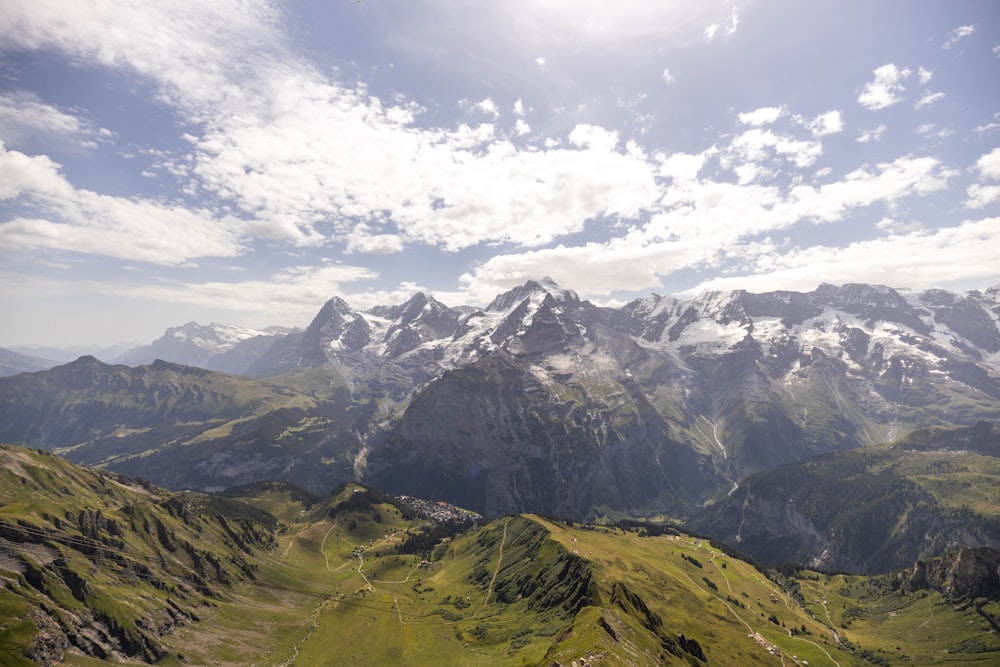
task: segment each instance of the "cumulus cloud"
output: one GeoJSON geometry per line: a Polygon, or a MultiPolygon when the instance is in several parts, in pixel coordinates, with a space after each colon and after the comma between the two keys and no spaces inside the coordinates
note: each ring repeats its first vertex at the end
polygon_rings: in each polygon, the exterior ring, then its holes
{"type": "MultiPolygon", "coordinates": [[[[792,137],[776,133],[768,129],[753,128],[736,136],[731,143],[729,148],[742,161],[760,162],[772,154],[787,159],[799,167],[806,167],[812,165],[822,153],[822,145],[817,141],[796,139],[792,137]]],[[[727,158],[726,165],[731,164],[733,158],[727,158]]]]}
{"type": "Polygon", "coordinates": [[[921,66],[918,70],[918,80],[921,85],[926,85],[932,78],[933,72],[921,66]]]}
{"type": "MultiPolygon", "coordinates": [[[[339,84],[290,52],[267,18],[269,6],[221,1],[204,10],[199,4],[128,7],[119,12],[70,10],[78,24],[56,19],[57,7],[41,2],[39,12],[23,11],[24,30],[4,35],[24,47],[67,49],[73,56],[140,72],[159,86],[159,93],[191,122],[188,137],[192,151],[180,174],[191,180],[193,191],[208,192],[248,220],[244,233],[304,246],[338,242],[355,252],[396,250],[400,244],[417,241],[452,250],[498,241],[537,246],[582,228],[586,220],[603,215],[634,217],[656,200],[655,165],[637,152],[618,152],[618,135],[595,125],[579,125],[570,135],[571,147],[543,150],[514,146],[490,123],[443,128],[420,127],[421,108],[403,99],[389,104],[362,87],[339,84]],[[371,226],[371,235],[353,234],[358,221],[371,226]],[[380,231],[388,222],[395,228],[390,235],[380,231]]],[[[191,255],[199,257],[206,247],[229,255],[241,245],[230,234],[228,244],[206,244],[191,255]]],[[[500,112],[492,97],[470,104],[480,112],[496,118],[500,112]]],[[[526,123],[514,126],[519,134],[530,130],[526,123]]]]}
{"type": "Polygon", "coordinates": [[[762,107],[751,112],[739,113],[738,118],[740,123],[757,127],[773,123],[779,118],[784,115],[786,111],[784,107],[762,107]]]}
{"type": "Polygon", "coordinates": [[[873,129],[864,131],[857,137],[856,141],[860,143],[866,143],[874,141],[879,141],[882,135],[883,135],[887,128],[885,124],[881,124],[873,129]]]}
{"type": "Polygon", "coordinates": [[[10,250],[48,248],[167,265],[183,264],[194,258],[214,256],[235,256],[243,250],[241,221],[229,215],[219,216],[209,211],[170,205],[146,199],[113,197],[74,187],[59,173],[60,166],[44,156],[31,156],[8,150],[0,143],[0,199],[36,209],[36,215],[22,215],[0,223],[0,245],[10,250]]]}
{"type": "MultiPolygon", "coordinates": [[[[729,268],[757,263],[756,257],[777,256],[775,244],[755,241],[761,236],[778,233],[800,223],[829,224],[847,219],[854,212],[879,204],[890,210],[909,197],[926,195],[944,189],[957,174],[935,159],[907,157],[854,170],[840,179],[819,186],[797,185],[786,190],[757,183],[729,183],[698,177],[713,152],[701,154],[677,154],[660,157],[663,175],[671,177],[671,185],[659,202],[658,209],[645,224],[635,226],[623,236],[602,243],[592,242],[576,246],[560,246],[496,255],[462,278],[471,295],[489,295],[536,275],[565,276],[582,295],[600,296],[616,290],[633,291],[658,287],[662,276],[684,268],[729,268]]],[[[789,277],[784,273],[774,279],[789,277]]]]}
{"type": "Polygon", "coordinates": [[[843,131],[844,123],[842,113],[838,110],[833,110],[820,115],[813,119],[804,121],[805,126],[810,130],[814,137],[819,137],[837,133],[843,131]]]}
{"type": "Polygon", "coordinates": [[[477,109],[483,113],[490,115],[494,118],[499,118],[499,110],[494,101],[490,98],[486,98],[472,105],[477,109]]]}
{"type": "Polygon", "coordinates": [[[1000,180],[1000,147],[998,147],[980,157],[976,163],[975,168],[979,173],[980,177],[989,179],[1000,180]]]}
{"type": "Polygon", "coordinates": [[[674,83],[676,80],[674,76],[667,67],[662,71],[662,78],[665,83],[674,83]]]}
{"type": "Polygon", "coordinates": [[[906,68],[901,69],[890,63],[873,70],[874,79],[867,84],[858,98],[858,102],[867,109],[874,110],[880,110],[897,103],[903,98],[899,95],[904,91],[903,81],[911,75],[911,71],[906,68]]]}
{"type": "Polygon", "coordinates": [[[967,197],[964,203],[965,208],[980,209],[994,202],[1000,200],[1000,185],[975,183],[971,185],[967,188],[967,197]]]}
{"type": "MultiPolygon", "coordinates": [[[[956,174],[936,158],[910,156],[860,167],[816,170],[825,137],[845,130],[843,113],[834,109],[807,120],[778,105],[738,114],[739,130],[702,152],[647,152],[606,125],[571,121],[558,137],[542,135],[545,119],[531,118],[537,134],[530,136],[524,101],[490,97],[466,104],[467,122],[434,127],[435,115],[403,97],[381,98],[362,84],[348,84],[295,55],[278,30],[274,6],[254,1],[184,2],[82,10],[60,3],[37,0],[37,13],[15,2],[17,31],[0,27],[0,37],[20,48],[56,48],[85,64],[96,63],[140,74],[185,121],[187,154],[172,163],[163,158],[158,173],[178,176],[196,196],[220,201],[219,210],[189,209],[149,199],[109,197],[72,186],[50,159],[5,150],[0,156],[0,198],[15,201],[25,212],[0,224],[0,242],[7,248],[57,248],[176,266],[200,257],[240,255],[258,238],[276,239],[291,245],[332,245],[354,254],[398,253],[414,242],[450,251],[504,243],[507,252],[483,263],[463,278],[470,293],[491,296],[499,289],[546,272],[587,294],[658,287],[664,274],[687,268],[734,267],[733,261],[763,265],[775,246],[758,238],[799,224],[833,224],[870,205],[885,208],[889,220],[908,198],[944,190],[956,174]],[[569,239],[603,217],[612,218],[619,238],[573,245],[569,239]],[[499,123],[500,107],[513,110],[514,123],[499,123]],[[71,20],[58,20],[63,7],[71,20]]],[[[333,293],[348,295],[344,283],[375,278],[369,269],[341,266],[300,268],[256,281],[166,286],[156,298],[219,306],[257,289],[268,299],[283,299],[294,290],[304,290],[310,309],[333,293]]],[[[641,15],[643,21],[573,22],[557,30],[587,32],[588,44],[628,43],[630,37],[656,39],[670,22],[649,20],[683,14],[687,33],[697,40],[703,25],[712,26],[712,38],[734,33],[740,20],[735,12],[681,9],[682,3],[636,3],[624,9],[586,0],[580,9],[596,16],[641,15]]],[[[900,101],[910,71],[890,64],[879,68],[857,100],[877,110],[900,101]]],[[[74,133],[72,115],[31,99],[21,99],[19,109],[38,103],[43,124],[74,133]]],[[[546,52],[555,67],[564,67],[563,52],[538,50],[539,41],[526,39],[520,63],[537,80],[547,73],[530,65],[536,53],[546,52]]],[[[525,23],[549,26],[542,9],[532,7],[525,23]]],[[[884,124],[859,136],[859,142],[876,140],[886,129],[884,124]]],[[[969,191],[969,201],[988,201],[990,191],[969,191]]],[[[988,159],[977,169],[984,179],[996,169],[988,159]]],[[[887,222],[879,231],[899,234],[907,229],[887,222]]],[[[352,301],[373,296],[361,289],[352,301]]]]}
{"type": "MultiPolygon", "coordinates": [[[[1000,199],[1000,184],[988,183],[974,183],[967,188],[967,197],[963,205],[969,208],[979,209],[1000,199]]],[[[996,148],[978,158],[973,168],[978,174],[981,181],[1000,181],[1000,148],[996,148]]]]}
{"type": "Polygon", "coordinates": [[[954,281],[974,279],[991,279],[996,276],[995,253],[992,248],[1000,247],[1000,217],[962,222],[956,226],[927,231],[893,234],[873,240],[852,243],[844,247],[818,246],[789,249],[762,255],[754,260],[755,267],[766,266],[767,270],[710,279],[687,292],[692,294],[707,290],[747,289],[753,291],[784,289],[812,290],[821,282],[843,283],[862,282],[920,289],[944,285],[954,281]]]}
{"type": "Polygon", "coordinates": [[[346,249],[348,253],[377,254],[389,254],[401,252],[403,248],[403,241],[401,237],[395,234],[383,234],[373,233],[368,224],[360,223],[347,236],[346,249]]]}
{"type": "Polygon", "coordinates": [[[614,131],[610,131],[598,126],[587,124],[577,124],[569,135],[569,142],[581,148],[595,148],[607,151],[611,151],[615,150],[619,142],[619,137],[618,133],[614,131]]]}

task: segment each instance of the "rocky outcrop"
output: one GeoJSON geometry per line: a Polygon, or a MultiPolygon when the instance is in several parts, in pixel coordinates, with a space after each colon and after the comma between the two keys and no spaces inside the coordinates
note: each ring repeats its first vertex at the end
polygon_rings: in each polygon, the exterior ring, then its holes
{"type": "Polygon", "coordinates": [[[899,576],[902,588],[907,591],[927,589],[935,590],[951,598],[960,598],[969,599],[984,598],[995,601],[1000,601],[1000,550],[988,547],[970,549],[963,549],[932,560],[916,562],[911,570],[901,572],[899,576]]]}
{"type": "Polygon", "coordinates": [[[597,508],[643,514],[693,503],[699,496],[704,474],[701,457],[670,439],[667,425],[639,394],[594,398],[581,391],[576,398],[561,397],[510,356],[492,356],[460,370],[448,372],[416,396],[386,440],[369,454],[366,479],[376,486],[398,493],[447,500],[490,516],[530,510],[577,518],[587,517],[597,508]]]}
{"type": "Polygon", "coordinates": [[[949,470],[960,476],[961,468],[949,467],[946,456],[937,463],[929,462],[926,456],[903,445],[829,455],[748,477],[726,498],[697,513],[687,524],[688,528],[727,542],[764,564],[796,563],[819,569],[873,574],[901,569],[918,560],[965,546],[982,545],[1000,549],[1000,522],[965,507],[947,507],[917,483],[896,471],[922,465],[924,474],[940,474],[938,489],[948,482],[949,470]]]}

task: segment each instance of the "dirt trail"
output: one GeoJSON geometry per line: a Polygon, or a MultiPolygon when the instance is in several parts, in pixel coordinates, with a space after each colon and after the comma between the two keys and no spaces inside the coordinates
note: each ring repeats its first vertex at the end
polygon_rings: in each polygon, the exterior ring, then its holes
{"type": "Polygon", "coordinates": [[[476,616],[484,610],[493,592],[494,585],[503,561],[503,555],[507,532],[507,528],[510,520],[509,518],[504,522],[503,531],[501,542],[499,549],[499,554],[498,561],[489,585],[487,593],[482,605],[474,616],[476,616]]]}

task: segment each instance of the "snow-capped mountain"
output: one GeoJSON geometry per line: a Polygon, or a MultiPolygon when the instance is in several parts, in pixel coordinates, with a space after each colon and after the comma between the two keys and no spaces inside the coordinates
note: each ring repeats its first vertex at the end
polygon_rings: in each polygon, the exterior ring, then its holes
{"type": "Polygon", "coordinates": [[[499,295],[485,308],[451,308],[422,293],[402,304],[359,311],[337,296],[327,301],[306,330],[278,333],[191,324],[171,330],[144,351],[146,355],[232,373],[271,377],[305,368],[330,375],[330,386],[340,387],[363,448],[352,455],[355,474],[390,490],[445,499],[491,514],[532,508],[581,517],[601,506],[631,513],[681,513],[729,490],[747,474],[828,452],[890,441],[917,428],[939,425],[963,426],[1000,416],[1000,289],[961,295],[935,290],[919,293],[867,285],[821,286],[813,292],[708,292],[688,300],[652,295],[618,308],[598,307],[548,279],[528,282],[499,295]]]}
{"type": "Polygon", "coordinates": [[[263,330],[257,330],[230,324],[217,324],[201,325],[195,322],[190,322],[181,326],[168,328],[163,336],[149,344],[128,350],[113,360],[116,363],[128,365],[148,364],[157,359],[194,366],[205,366],[212,357],[233,349],[237,344],[251,338],[289,333],[290,329],[281,327],[273,327],[263,330]]]}

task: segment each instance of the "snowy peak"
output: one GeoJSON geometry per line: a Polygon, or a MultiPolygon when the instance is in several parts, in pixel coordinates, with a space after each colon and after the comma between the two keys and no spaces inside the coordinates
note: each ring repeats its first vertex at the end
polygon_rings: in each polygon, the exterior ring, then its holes
{"type": "Polygon", "coordinates": [[[526,281],[523,286],[516,287],[496,297],[487,307],[486,311],[506,311],[517,305],[524,300],[536,295],[549,294],[556,302],[570,304],[579,304],[579,297],[574,291],[561,288],[556,282],[549,277],[545,277],[538,281],[532,280],[526,281]]]}
{"type": "Polygon", "coordinates": [[[685,356],[713,357],[733,352],[740,343],[751,340],[759,344],[764,353],[793,360],[801,353],[812,355],[819,353],[856,367],[865,366],[872,372],[882,372],[888,365],[907,363],[926,372],[954,376],[962,363],[974,362],[1000,372],[1000,307],[993,296],[976,292],[963,296],[939,290],[929,290],[921,294],[903,294],[889,287],[857,284],[838,286],[824,284],[812,293],[781,291],[757,294],[741,290],[703,293],[687,302],[655,296],[635,301],[621,309],[630,333],[647,346],[654,346],[685,356]]]}
{"type": "Polygon", "coordinates": [[[180,342],[189,341],[202,348],[216,353],[229,350],[242,341],[256,336],[269,335],[267,331],[251,329],[236,325],[213,323],[206,326],[200,325],[195,322],[190,322],[180,327],[168,328],[164,337],[172,337],[180,342]]]}
{"type": "Polygon", "coordinates": [[[328,349],[334,351],[356,351],[367,345],[371,339],[372,328],[360,312],[353,310],[341,297],[332,297],[321,309],[303,335],[303,342],[308,346],[317,347],[324,352],[328,349]]]}
{"type": "Polygon", "coordinates": [[[217,324],[201,325],[193,321],[180,326],[168,328],[160,338],[148,345],[133,348],[115,359],[115,362],[133,366],[151,363],[157,359],[166,359],[176,363],[192,366],[202,366],[213,356],[230,351],[241,342],[254,337],[274,335],[268,332],[230,324],[217,324]]]}
{"type": "Polygon", "coordinates": [[[934,321],[943,324],[955,334],[987,353],[1000,353],[1000,308],[993,299],[987,299],[975,292],[966,297],[939,290],[929,290],[919,295],[919,302],[933,314],[934,321]]]}
{"type": "Polygon", "coordinates": [[[373,314],[380,315],[391,322],[381,340],[385,345],[385,356],[395,357],[410,351],[427,342],[442,339],[450,339],[457,329],[460,315],[460,311],[449,308],[432,297],[418,292],[407,302],[397,307],[373,309],[373,314]]]}

